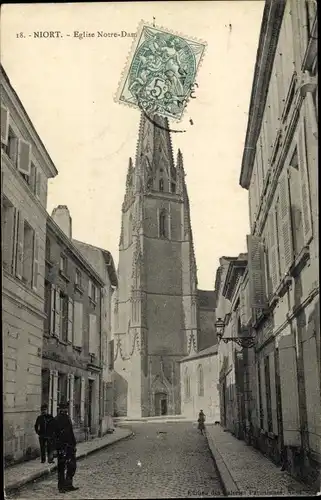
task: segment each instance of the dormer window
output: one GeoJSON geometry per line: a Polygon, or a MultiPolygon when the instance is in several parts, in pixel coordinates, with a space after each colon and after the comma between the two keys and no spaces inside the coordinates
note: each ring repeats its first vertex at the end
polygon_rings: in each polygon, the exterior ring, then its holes
{"type": "Polygon", "coordinates": [[[159,191],[162,192],[164,191],[164,181],[165,180],[161,179],[159,181],[159,191]]]}

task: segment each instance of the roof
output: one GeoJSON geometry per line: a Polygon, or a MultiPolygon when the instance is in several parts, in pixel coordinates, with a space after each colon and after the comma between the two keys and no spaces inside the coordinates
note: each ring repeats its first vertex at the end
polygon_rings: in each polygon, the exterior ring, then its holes
{"type": "Polygon", "coordinates": [[[109,251],[99,247],[74,239],[72,240],[77,244],[86,246],[102,252],[107,268],[109,277],[111,282],[112,286],[117,287],[118,285],[118,281],[117,274],[114,262],[112,255],[109,251]]]}
{"type": "Polygon", "coordinates": [[[208,290],[210,291],[204,290],[199,290],[197,291],[198,295],[198,303],[200,308],[209,309],[215,309],[215,300],[216,294],[214,290],[208,290]]]}
{"type": "Polygon", "coordinates": [[[7,83],[23,114],[35,136],[36,142],[38,142],[41,148],[40,152],[44,156],[51,171],[52,177],[54,177],[59,173],[53,162],[48,152],[36,130],[31,120],[20,99],[13,87],[7,74],[2,65],[0,65],[1,74],[1,78],[7,83]]]}
{"type": "Polygon", "coordinates": [[[273,66],[280,28],[282,23],[283,16],[286,0],[266,0],[263,15],[256,59],[249,110],[249,116],[243,155],[241,171],[239,182],[242,187],[248,189],[250,182],[256,150],[256,145],[260,131],[264,111],[271,73],[273,66]]]}
{"type": "Polygon", "coordinates": [[[217,355],[218,351],[218,345],[216,344],[212,346],[211,346],[196,353],[190,356],[184,357],[183,359],[179,360],[180,363],[205,357],[209,357],[215,355],[217,355]]]}
{"type": "Polygon", "coordinates": [[[91,265],[84,257],[78,249],[56,223],[48,213],[47,220],[47,226],[60,238],[74,256],[83,266],[96,280],[102,287],[105,286],[105,283],[100,276],[91,265]]]}

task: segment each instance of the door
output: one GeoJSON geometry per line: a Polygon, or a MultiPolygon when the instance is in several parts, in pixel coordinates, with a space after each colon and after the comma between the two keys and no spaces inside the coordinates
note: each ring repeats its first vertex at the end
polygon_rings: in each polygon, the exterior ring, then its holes
{"type": "Polygon", "coordinates": [[[161,399],[161,415],[167,415],[167,399],[161,399]]]}
{"type": "Polygon", "coordinates": [[[167,394],[163,393],[156,393],[155,396],[155,415],[157,416],[166,415],[167,413],[167,394]]]}

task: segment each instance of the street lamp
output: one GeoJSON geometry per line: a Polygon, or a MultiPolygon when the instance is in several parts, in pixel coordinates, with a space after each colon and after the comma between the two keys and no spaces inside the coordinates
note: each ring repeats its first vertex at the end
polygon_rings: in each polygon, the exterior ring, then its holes
{"type": "Polygon", "coordinates": [[[223,320],[221,318],[217,318],[215,324],[217,336],[220,342],[221,339],[224,343],[227,343],[231,341],[234,342],[243,348],[249,348],[254,347],[255,343],[255,337],[251,336],[237,337],[224,337],[225,324],[223,320]]]}

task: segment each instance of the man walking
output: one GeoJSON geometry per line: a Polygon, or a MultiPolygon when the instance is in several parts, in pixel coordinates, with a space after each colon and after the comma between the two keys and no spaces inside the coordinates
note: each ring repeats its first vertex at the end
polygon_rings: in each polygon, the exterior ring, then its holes
{"type": "Polygon", "coordinates": [[[54,419],[54,433],[55,447],[57,451],[58,469],[58,488],[60,493],[64,493],[70,491],[78,490],[79,488],[73,486],[73,480],[76,470],[76,441],[71,420],[68,414],[68,410],[69,406],[67,402],[61,402],[58,408],[58,414],[54,419]]]}
{"type": "Polygon", "coordinates": [[[37,417],[34,428],[39,438],[40,449],[41,453],[41,462],[45,463],[47,454],[48,459],[48,463],[53,463],[52,450],[52,430],[53,416],[50,414],[48,414],[48,407],[45,403],[41,407],[41,414],[37,417]]]}

